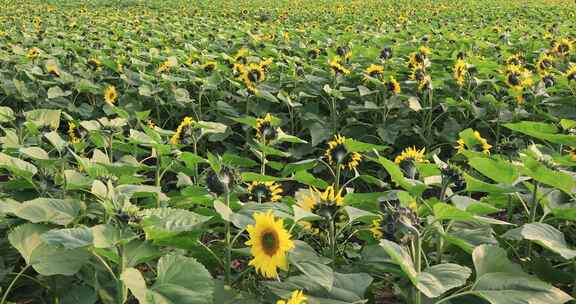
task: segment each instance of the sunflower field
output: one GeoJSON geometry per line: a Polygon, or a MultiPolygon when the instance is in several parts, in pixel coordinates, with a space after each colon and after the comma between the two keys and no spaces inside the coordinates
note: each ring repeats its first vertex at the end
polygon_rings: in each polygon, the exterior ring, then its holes
{"type": "Polygon", "coordinates": [[[553,304],[576,303],[576,4],[573,0],[315,0],[86,0],[0,0],[0,304],[253,304],[553,304]]]}

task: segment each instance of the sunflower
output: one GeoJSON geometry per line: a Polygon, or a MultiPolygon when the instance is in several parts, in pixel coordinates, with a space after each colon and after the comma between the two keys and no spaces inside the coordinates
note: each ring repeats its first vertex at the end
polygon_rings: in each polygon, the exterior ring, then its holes
{"type": "Polygon", "coordinates": [[[76,144],[80,143],[80,139],[76,124],[73,122],[68,122],[68,128],[67,132],[69,139],[69,140],[72,144],[76,144]]]}
{"type": "MultiPolygon", "coordinates": [[[[478,131],[474,131],[473,134],[474,142],[472,147],[471,148],[475,151],[480,151],[485,154],[490,154],[490,150],[493,146],[489,144],[486,139],[482,137],[480,133],[478,131]]],[[[466,143],[464,139],[460,138],[457,142],[457,144],[456,148],[458,153],[460,153],[465,150],[468,145],[466,143]]]]}
{"type": "Polygon", "coordinates": [[[280,185],[274,182],[262,182],[254,181],[248,186],[247,190],[250,200],[262,202],[277,202],[282,198],[282,194],[283,190],[280,185]]]}
{"type": "Polygon", "coordinates": [[[272,212],[268,211],[267,213],[254,213],[253,217],[255,221],[255,225],[248,225],[246,229],[249,234],[249,239],[245,244],[251,247],[250,251],[254,258],[248,264],[254,266],[257,272],[267,278],[278,278],[278,268],[284,270],[288,270],[288,265],[287,252],[295,247],[290,234],[283,226],[283,219],[276,220],[272,212]]]}
{"type": "Polygon", "coordinates": [[[467,71],[467,67],[466,63],[462,60],[458,59],[455,64],[453,70],[453,77],[457,84],[461,87],[464,85],[467,71]]]}
{"type": "Polygon", "coordinates": [[[383,235],[382,228],[382,220],[383,219],[380,218],[372,220],[371,225],[369,229],[372,234],[374,238],[378,240],[382,238],[384,234],[383,235]]]}
{"type": "Polygon", "coordinates": [[[555,43],[554,47],[554,51],[559,54],[565,56],[563,55],[568,55],[572,49],[572,44],[574,43],[570,40],[566,38],[564,38],[559,41],[555,43]]]}
{"type": "Polygon", "coordinates": [[[340,74],[345,75],[349,75],[351,71],[346,68],[340,63],[341,59],[339,56],[335,56],[331,61],[330,59],[329,65],[331,69],[333,74],[336,75],[340,74]]]}
{"type": "Polygon", "coordinates": [[[329,205],[342,206],[344,203],[344,199],[342,195],[342,189],[338,190],[337,192],[334,185],[329,186],[322,192],[316,189],[313,191],[317,192],[321,203],[325,205],[329,205]]]}
{"type": "Polygon", "coordinates": [[[506,64],[509,65],[513,65],[518,66],[522,65],[524,58],[522,55],[517,53],[517,54],[512,55],[506,59],[506,64]]]}
{"type": "Polygon", "coordinates": [[[421,90],[427,89],[430,85],[431,79],[429,75],[427,75],[426,70],[422,67],[415,67],[412,69],[412,73],[411,73],[409,78],[416,81],[418,85],[418,89],[421,90]]]}
{"type": "Polygon", "coordinates": [[[418,52],[411,52],[409,56],[409,67],[413,69],[419,67],[424,66],[425,60],[425,56],[418,52]]]}
{"type": "MultiPolygon", "coordinates": [[[[367,68],[364,71],[365,74],[373,78],[380,79],[383,77],[384,69],[384,67],[379,65],[372,64],[367,68]]],[[[366,81],[369,78],[365,78],[366,81]]]]}
{"type": "Polygon", "coordinates": [[[172,66],[170,61],[166,61],[162,63],[157,70],[158,75],[159,74],[167,72],[171,67],[172,66]]]}
{"type": "Polygon", "coordinates": [[[553,65],[553,59],[549,54],[545,53],[539,57],[536,66],[539,73],[539,74],[543,76],[548,74],[553,65]]]}
{"type": "Polygon", "coordinates": [[[52,63],[46,65],[46,72],[51,76],[56,77],[60,77],[61,75],[60,71],[57,65],[52,63]]]}
{"type": "Polygon", "coordinates": [[[32,60],[36,59],[39,55],[39,49],[35,47],[34,47],[30,49],[27,54],[27,58],[28,58],[32,60]]]}
{"type": "Polygon", "coordinates": [[[572,81],[576,81],[576,64],[572,64],[565,73],[566,76],[569,82],[572,81]]]}
{"type": "Polygon", "coordinates": [[[247,60],[248,50],[244,48],[241,48],[234,56],[233,58],[236,63],[246,64],[247,62],[247,60]]]}
{"type": "Polygon", "coordinates": [[[346,137],[339,135],[335,135],[333,140],[329,141],[327,150],[325,152],[325,156],[327,157],[329,164],[334,165],[334,164],[338,165],[341,169],[345,169],[354,170],[359,164],[362,158],[360,154],[356,152],[351,152],[347,150],[346,143],[346,137]]]}
{"type": "Polygon", "coordinates": [[[206,72],[210,72],[214,70],[215,70],[217,63],[214,61],[209,61],[205,63],[200,67],[206,72]]]}
{"type": "Polygon", "coordinates": [[[118,95],[115,87],[111,85],[108,85],[106,89],[104,94],[104,98],[107,103],[111,105],[113,105],[116,101],[118,97],[118,95]]]}
{"type": "Polygon", "coordinates": [[[178,144],[182,141],[183,137],[183,135],[185,135],[190,131],[194,121],[191,117],[185,117],[177,128],[174,135],[171,137],[170,142],[172,144],[178,144]]]}
{"type": "Polygon", "coordinates": [[[235,63],[232,68],[234,77],[237,80],[242,80],[245,70],[245,66],[242,64],[235,63]]]}
{"type": "Polygon", "coordinates": [[[392,48],[386,47],[382,49],[380,53],[380,58],[384,60],[388,60],[388,59],[392,58],[393,54],[392,48]]]}
{"type": "Polygon", "coordinates": [[[309,58],[314,59],[318,58],[320,56],[321,50],[317,48],[316,48],[308,51],[307,54],[309,58]]]}
{"type": "Polygon", "coordinates": [[[87,61],[87,65],[89,66],[92,71],[95,71],[99,69],[102,64],[98,59],[92,58],[87,61]]]}
{"type": "Polygon", "coordinates": [[[402,151],[400,155],[396,156],[395,161],[395,163],[400,165],[405,162],[424,163],[428,163],[429,161],[425,159],[425,148],[418,150],[414,147],[408,147],[402,151]]]}
{"type": "Polygon", "coordinates": [[[291,295],[290,299],[287,300],[289,301],[281,300],[277,301],[276,304],[306,304],[306,302],[307,298],[304,295],[302,291],[296,290],[291,295]]]}
{"type": "Polygon", "coordinates": [[[508,65],[505,70],[505,81],[507,85],[511,88],[515,90],[520,91],[532,85],[532,76],[530,71],[517,65],[508,65]]]}
{"type": "Polygon", "coordinates": [[[264,60],[259,63],[260,67],[264,70],[268,69],[272,64],[273,62],[273,57],[272,59],[271,57],[264,60]]]}
{"type": "Polygon", "coordinates": [[[388,91],[395,95],[397,95],[401,93],[401,87],[397,80],[396,80],[394,76],[390,76],[388,81],[385,84],[388,91]]]}
{"type": "Polygon", "coordinates": [[[273,116],[268,112],[263,118],[259,118],[256,120],[256,124],[255,128],[257,133],[256,134],[256,138],[260,140],[268,141],[273,140],[277,137],[278,133],[277,128],[273,124],[273,116]]]}

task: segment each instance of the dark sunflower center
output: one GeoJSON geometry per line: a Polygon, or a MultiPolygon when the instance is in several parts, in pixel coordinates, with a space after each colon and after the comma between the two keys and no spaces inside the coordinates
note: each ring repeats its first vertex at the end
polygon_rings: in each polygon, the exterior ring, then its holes
{"type": "Polygon", "coordinates": [[[338,144],[333,148],[331,152],[331,156],[334,161],[338,163],[342,163],[345,159],[348,153],[347,149],[346,149],[345,145],[341,144],[338,144]]]}
{"type": "Polygon", "coordinates": [[[418,63],[423,63],[424,61],[424,56],[421,54],[419,53],[415,55],[415,61],[418,63]]]}
{"type": "Polygon", "coordinates": [[[380,56],[381,58],[387,60],[385,59],[390,59],[392,56],[392,50],[390,48],[386,48],[381,51],[380,56]]]}
{"type": "Polygon", "coordinates": [[[511,85],[516,86],[520,84],[520,80],[518,75],[515,73],[513,73],[508,76],[508,81],[511,85]]]}
{"type": "Polygon", "coordinates": [[[520,60],[516,58],[511,58],[513,59],[510,59],[508,63],[512,65],[520,65],[520,60]]]}
{"type": "Polygon", "coordinates": [[[543,80],[546,88],[552,87],[554,84],[554,78],[550,75],[548,75],[544,77],[543,80]]]}
{"type": "Polygon", "coordinates": [[[213,64],[209,64],[205,66],[204,69],[207,72],[209,72],[215,69],[214,68],[215,66],[213,64]]]}
{"type": "Polygon", "coordinates": [[[419,82],[423,81],[425,76],[423,71],[421,70],[417,70],[415,73],[415,79],[419,82]]]}
{"type": "Polygon", "coordinates": [[[551,62],[548,60],[543,60],[542,62],[541,60],[540,67],[542,69],[546,69],[550,67],[551,66],[551,62]]]}
{"type": "Polygon", "coordinates": [[[569,81],[575,81],[576,79],[576,72],[569,74],[568,77],[567,77],[569,81]]]}
{"type": "Polygon", "coordinates": [[[258,184],[252,188],[251,194],[255,199],[259,199],[263,201],[267,201],[269,200],[271,196],[271,192],[269,188],[265,185],[261,184],[258,184]]]}
{"type": "Polygon", "coordinates": [[[368,74],[372,77],[375,78],[379,78],[381,75],[382,74],[378,71],[372,71],[368,74]]]}
{"type": "Polygon", "coordinates": [[[248,74],[248,79],[252,82],[256,82],[260,80],[260,72],[258,70],[252,69],[254,70],[250,70],[248,74]]]}
{"type": "Polygon", "coordinates": [[[396,89],[396,84],[393,82],[390,81],[386,83],[387,89],[390,91],[395,91],[396,89]]]}
{"type": "Polygon", "coordinates": [[[240,56],[236,58],[236,61],[242,63],[240,64],[245,64],[246,62],[246,58],[244,56],[240,56]]]}
{"type": "Polygon", "coordinates": [[[558,46],[558,50],[560,53],[564,53],[568,52],[569,48],[570,47],[566,44],[561,44],[558,46]]]}
{"type": "Polygon", "coordinates": [[[268,256],[272,256],[275,255],[279,248],[279,244],[278,235],[276,231],[272,230],[268,230],[263,233],[262,234],[261,239],[262,247],[264,251],[268,256]]]}

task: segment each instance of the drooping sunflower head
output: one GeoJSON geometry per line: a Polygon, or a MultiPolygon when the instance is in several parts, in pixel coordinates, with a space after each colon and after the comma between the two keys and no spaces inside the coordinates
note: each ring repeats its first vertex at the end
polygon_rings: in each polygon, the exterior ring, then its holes
{"type": "Polygon", "coordinates": [[[553,57],[546,53],[543,53],[539,58],[536,65],[537,65],[537,69],[540,75],[544,75],[548,74],[548,73],[553,66],[553,57]]]}
{"type": "Polygon", "coordinates": [[[177,128],[175,132],[171,138],[170,141],[171,144],[179,144],[191,138],[193,134],[192,135],[194,120],[190,117],[185,117],[181,122],[177,128]]]}
{"type": "Polygon", "coordinates": [[[208,171],[206,178],[206,184],[209,190],[217,195],[220,195],[225,193],[229,193],[239,179],[236,173],[233,168],[227,166],[223,166],[218,173],[212,169],[208,171]]]}
{"type": "Polygon", "coordinates": [[[346,146],[346,137],[339,135],[335,135],[333,139],[328,142],[328,147],[325,152],[325,156],[327,157],[328,161],[331,165],[336,165],[343,169],[354,170],[359,164],[362,158],[358,152],[350,152],[346,146]]]}
{"type": "Polygon", "coordinates": [[[425,60],[426,59],[425,55],[424,55],[419,52],[411,52],[409,56],[409,67],[413,69],[415,68],[424,66],[425,60]]]}
{"type": "Polygon", "coordinates": [[[562,40],[556,42],[554,46],[554,51],[559,54],[563,56],[568,55],[571,51],[573,46],[573,42],[567,38],[560,39],[562,40]]]}
{"type": "Polygon", "coordinates": [[[364,73],[369,76],[380,80],[383,76],[384,71],[384,67],[379,65],[371,64],[369,67],[364,70],[364,73]]]}
{"type": "Polygon", "coordinates": [[[344,198],[342,195],[342,189],[336,191],[335,187],[336,186],[332,185],[327,187],[323,192],[315,188],[312,189],[317,193],[320,201],[316,204],[317,208],[322,205],[327,206],[342,206],[344,203],[344,198]]]}
{"type": "Polygon", "coordinates": [[[201,66],[202,70],[203,70],[208,73],[211,72],[216,69],[217,63],[214,61],[208,61],[201,66]]]}
{"type": "Polygon", "coordinates": [[[335,75],[348,75],[350,74],[350,70],[345,67],[341,64],[341,59],[339,56],[335,56],[331,61],[330,59],[329,65],[334,76],[335,75]]]}
{"type": "Polygon", "coordinates": [[[301,189],[297,191],[296,191],[295,195],[296,203],[299,207],[306,211],[312,212],[320,201],[320,197],[318,192],[313,189],[301,189]]]}
{"type": "Polygon", "coordinates": [[[336,54],[341,58],[346,61],[352,57],[352,53],[349,48],[350,47],[344,46],[338,46],[336,50],[336,54]]]}
{"type": "Polygon", "coordinates": [[[422,67],[418,66],[418,67],[413,68],[410,77],[411,80],[415,80],[417,82],[419,90],[423,90],[429,88],[431,81],[431,77],[427,74],[425,69],[422,67]]]}
{"type": "Polygon", "coordinates": [[[262,118],[258,118],[256,121],[256,127],[255,125],[256,133],[256,138],[260,140],[269,141],[276,139],[278,132],[277,127],[273,123],[274,118],[269,112],[262,118]]]}
{"type": "Polygon", "coordinates": [[[288,270],[288,263],[287,254],[294,246],[290,233],[284,228],[283,218],[276,220],[272,212],[268,211],[267,213],[254,213],[253,217],[255,221],[255,225],[248,225],[246,229],[249,234],[249,239],[245,244],[251,246],[250,250],[253,258],[248,264],[255,267],[256,271],[266,278],[278,278],[278,268],[284,270],[288,270]]]}
{"type": "Polygon", "coordinates": [[[565,74],[569,82],[576,81],[576,64],[572,64],[568,69],[565,74]]]}
{"type": "Polygon", "coordinates": [[[77,144],[80,143],[80,136],[81,136],[75,123],[73,122],[68,122],[68,128],[67,133],[69,141],[73,144],[77,144]]]}
{"type": "Polygon", "coordinates": [[[236,80],[242,80],[245,73],[245,68],[246,68],[243,64],[235,63],[234,63],[232,67],[233,75],[236,80]]]}
{"type": "Polygon", "coordinates": [[[382,49],[380,53],[380,58],[384,60],[388,60],[388,59],[392,58],[393,54],[393,52],[391,48],[390,47],[386,47],[382,49]]]}
{"type": "Polygon", "coordinates": [[[88,67],[93,71],[97,71],[101,66],[102,64],[98,59],[94,58],[90,58],[87,62],[88,67]]]}
{"type": "Polygon", "coordinates": [[[385,84],[388,91],[395,95],[397,95],[401,93],[401,87],[399,83],[395,78],[394,76],[390,76],[388,81],[385,84]]]}
{"type": "Polygon", "coordinates": [[[457,84],[461,87],[464,85],[466,77],[467,69],[467,64],[463,61],[465,60],[458,59],[455,64],[453,70],[453,77],[457,84]]]}
{"type": "Polygon", "coordinates": [[[116,101],[118,97],[118,95],[115,87],[111,85],[110,85],[105,89],[104,98],[105,100],[108,104],[113,105],[116,101]]]}
{"type": "Polygon", "coordinates": [[[470,139],[470,142],[466,142],[466,140],[461,136],[457,143],[456,148],[458,153],[462,152],[467,148],[477,152],[481,152],[485,154],[490,154],[491,147],[493,146],[488,143],[487,139],[483,138],[479,132],[474,130],[470,139]]]}
{"type": "Polygon", "coordinates": [[[408,163],[414,164],[415,163],[426,163],[430,162],[425,158],[425,147],[420,150],[419,150],[415,147],[409,147],[405,149],[395,158],[394,162],[402,167],[403,164],[408,163]]]}
{"type": "Polygon", "coordinates": [[[291,296],[287,301],[283,300],[279,300],[275,303],[278,304],[306,304],[306,301],[307,299],[303,292],[299,290],[297,290],[292,292],[291,296]]]}
{"type": "MultiPolygon", "coordinates": [[[[546,74],[542,77],[542,81],[545,87],[545,88],[549,88],[554,86],[555,82],[554,76],[550,74],[546,74]]],[[[576,73],[575,75],[575,81],[576,79],[576,73]]]]}
{"type": "Polygon", "coordinates": [[[249,194],[249,199],[254,201],[263,202],[277,202],[282,198],[282,194],[283,190],[280,185],[274,182],[262,182],[254,181],[248,186],[247,191],[249,194]]]}
{"type": "Polygon", "coordinates": [[[35,47],[34,47],[30,49],[27,54],[27,58],[28,58],[32,60],[36,59],[39,55],[39,49],[35,47]]]}

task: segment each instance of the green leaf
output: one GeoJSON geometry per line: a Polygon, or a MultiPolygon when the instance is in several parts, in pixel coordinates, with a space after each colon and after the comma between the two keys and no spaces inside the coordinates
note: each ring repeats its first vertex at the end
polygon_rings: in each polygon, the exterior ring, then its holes
{"type": "Polygon", "coordinates": [[[479,158],[477,157],[469,159],[469,165],[484,175],[497,182],[503,184],[511,185],[519,178],[519,173],[515,166],[513,166],[510,162],[502,160],[496,160],[488,158],[479,158]]]}
{"type": "Polygon", "coordinates": [[[0,123],[4,123],[13,121],[14,119],[15,121],[14,111],[9,107],[0,106],[0,123]]]}
{"type": "Polygon", "coordinates": [[[146,282],[140,271],[134,268],[126,268],[122,273],[120,278],[122,281],[131,292],[140,304],[145,304],[152,303],[148,299],[148,290],[146,286],[146,282]]]}
{"type": "Polygon", "coordinates": [[[520,275],[524,274],[520,266],[509,261],[506,251],[496,246],[488,245],[482,245],[475,248],[472,256],[477,277],[480,277],[485,274],[489,273],[502,272],[520,275]]]}
{"type": "Polygon", "coordinates": [[[26,148],[21,148],[20,147],[19,152],[26,156],[30,158],[41,160],[49,160],[49,156],[47,152],[43,149],[39,147],[28,147],[26,148]]]}
{"type": "Polygon", "coordinates": [[[53,132],[44,133],[44,137],[60,152],[63,152],[68,143],[61,138],[57,131],[51,131],[53,132]]]}
{"type": "Polygon", "coordinates": [[[317,178],[310,173],[304,170],[300,170],[295,173],[293,179],[303,184],[321,189],[325,189],[328,185],[324,180],[317,178]]]}
{"type": "Polygon", "coordinates": [[[70,91],[63,91],[60,87],[56,86],[52,86],[54,87],[50,87],[47,92],[47,97],[48,99],[52,99],[61,97],[65,97],[70,95],[73,93],[70,91]]]}
{"type": "Polygon", "coordinates": [[[193,231],[199,229],[210,217],[203,216],[184,209],[164,208],[145,209],[142,214],[143,218],[142,223],[143,228],[147,235],[147,239],[159,239],[169,237],[182,232],[193,231]]]}
{"type": "Polygon", "coordinates": [[[39,170],[33,164],[0,152],[0,168],[6,169],[16,176],[21,176],[25,177],[30,178],[36,174],[39,170]]]}
{"type": "Polygon", "coordinates": [[[81,211],[85,209],[84,203],[80,201],[71,199],[61,200],[63,199],[45,198],[39,198],[22,203],[15,215],[19,217],[27,220],[33,223],[45,222],[52,223],[59,225],[66,225],[70,223],[79,215],[81,211]]]}
{"type": "Polygon", "coordinates": [[[61,247],[53,246],[46,244],[41,244],[33,251],[30,259],[30,263],[34,269],[39,273],[46,276],[55,275],[59,274],[68,276],[76,274],[84,264],[88,262],[91,256],[89,252],[81,248],[75,249],[66,249],[61,247]]]}
{"type": "Polygon", "coordinates": [[[373,213],[349,206],[344,206],[343,208],[346,212],[348,216],[349,220],[349,223],[352,223],[356,221],[360,221],[366,223],[372,222],[370,221],[379,217],[378,215],[373,213]]]}
{"type": "Polygon", "coordinates": [[[256,181],[263,182],[278,181],[285,180],[282,178],[264,175],[258,173],[248,172],[244,172],[241,174],[243,182],[247,182],[256,181]]]}
{"type": "Polygon", "coordinates": [[[30,264],[30,258],[34,250],[43,243],[41,235],[50,229],[46,226],[38,224],[33,224],[27,223],[17,227],[12,231],[8,235],[8,239],[12,247],[16,248],[25,260],[27,264],[30,264]]]}
{"type": "MultiPolygon", "coordinates": [[[[328,290],[332,288],[334,281],[334,272],[331,267],[317,261],[312,260],[308,261],[290,259],[290,263],[295,266],[307,277],[311,280],[328,290]]],[[[291,257],[289,254],[289,258],[291,257]]]]}
{"type": "Polygon", "coordinates": [[[463,173],[466,183],[466,190],[470,192],[478,192],[493,193],[500,194],[518,192],[518,189],[513,187],[499,184],[492,184],[481,181],[473,177],[466,173],[463,173]]]}
{"type": "Polygon", "coordinates": [[[123,252],[123,258],[125,259],[127,267],[133,267],[146,262],[153,260],[162,255],[162,253],[158,247],[154,245],[149,241],[143,241],[139,239],[135,239],[124,245],[123,252]]]}
{"type": "Polygon", "coordinates": [[[86,227],[81,227],[77,228],[54,229],[42,234],[42,238],[45,243],[51,245],[61,246],[67,249],[72,249],[84,247],[93,245],[94,240],[92,230],[86,227]]]}
{"type": "Polygon", "coordinates": [[[400,167],[393,162],[383,157],[379,157],[378,161],[386,170],[390,176],[393,182],[400,186],[412,194],[417,195],[421,193],[426,189],[426,185],[423,184],[418,181],[413,180],[409,180],[405,178],[400,167]]]}
{"type": "Polygon", "coordinates": [[[464,285],[471,274],[471,270],[467,267],[448,263],[444,264],[435,265],[419,273],[417,277],[417,288],[429,298],[435,298],[440,296],[451,289],[464,285]]]}
{"type": "Polygon", "coordinates": [[[544,184],[557,188],[571,195],[576,189],[576,181],[573,176],[567,173],[562,172],[548,168],[532,157],[527,156],[522,158],[524,165],[524,174],[525,174],[544,184]]]}
{"type": "Polygon", "coordinates": [[[184,304],[212,304],[215,285],[213,278],[203,265],[198,262],[193,258],[170,254],[162,257],[158,262],[157,270],[158,274],[157,280],[150,290],[163,296],[168,299],[173,303],[184,304]]]}
{"type": "Polygon", "coordinates": [[[102,224],[91,227],[93,238],[93,244],[95,248],[108,248],[113,247],[117,244],[124,241],[128,241],[133,239],[137,237],[130,229],[122,230],[118,227],[116,227],[111,224],[102,224]]]}
{"type": "Polygon", "coordinates": [[[540,122],[523,121],[523,122],[514,123],[510,123],[504,124],[505,127],[512,130],[546,141],[554,143],[567,145],[572,146],[576,146],[576,136],[572,135],[560,134],[555,134],[559,131],[555,126],[546,123],[540,122]]]}
{"type": "Polygon", "coordinates": [[[569,248],[563,233],[554,227],[544,223],[530,223],[524,225],[521,227],[507,231],[502,237],[510,239],[519,240],[523,239],[532,241],[558,254],[564,258],[569,260],[576,257],[576,250],[569,248]]]}
{"type": "Polygon", "coordinates": [[[412,259],[410,255],[406,250],[396,243],[388,240],[384,239],[380,241],[380,245],[385,251],[394,263],[398,264],[402,270],[405,275],[409,278],[413,285],[417,286],[418,282],[418,273],[415,268],[412,259]]]}
{"type": "Polygon", "coordinates": [[[376,150],[377,151],[382,151],[388,149],[389,147],[384,145],[380,145],[367,143],[359,141],[349,138],[347,138],[345,142],[346,149],[350,152],[367,152],[376,150]]]}
{"type": "Polygon", "coordinates": [[[49,127],[54,130],[58,129],[60,122],[61,110],[37,109],[33,110],[23,113],[27,121],[32,123],[38,128],[49,127]]]}

